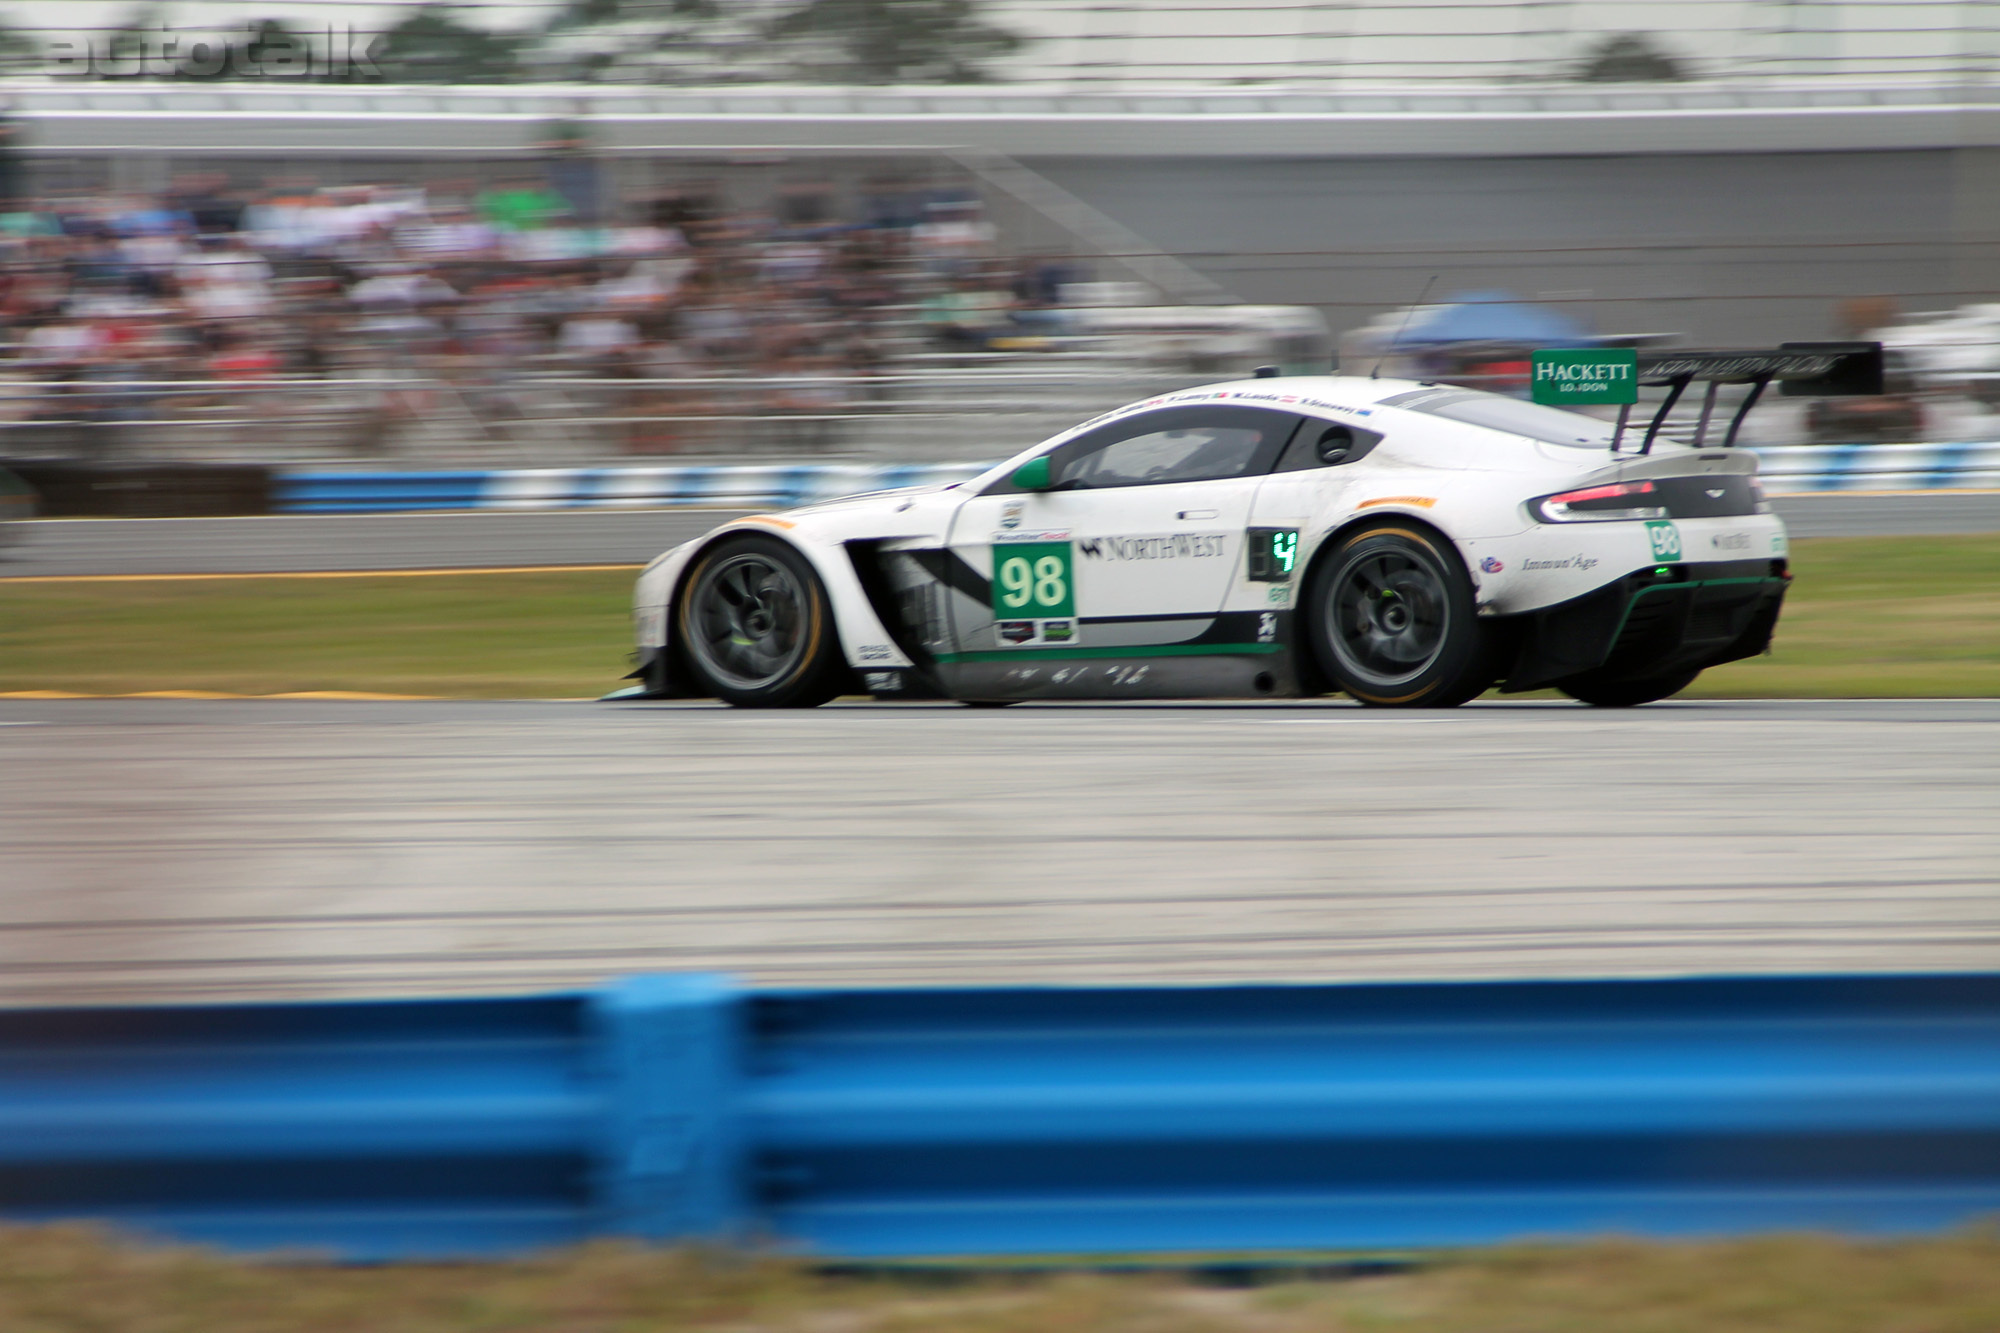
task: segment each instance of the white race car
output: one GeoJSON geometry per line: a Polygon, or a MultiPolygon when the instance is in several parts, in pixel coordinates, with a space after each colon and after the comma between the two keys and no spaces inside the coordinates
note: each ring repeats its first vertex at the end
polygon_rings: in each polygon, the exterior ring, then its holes
{"type": "MultiPolygon", "coordinates": [[[[1741,411],[1722,445],[1671,443],[1658,432],[1665,408],[1645,431],[1478,390],[1388,379],[1262,376],[1153,398],[1102,415],[961,483],[868,494],[730,522],[657,558],[637,581],[638,685],[613,697],[717,697],[739,706],[813,706],[845,693],[1000,704],[1034,699],[1265,698],[1342,693],[1376,706],[1455,706],[1497,686],[1508,693],[1550,686],[1594,705],[1634,705],[1674,695],[1708,667],[1765,651],[1789,581],[1785,528],[1761,498],[1754,455],[1730,447],[1741,411]]],[[[1797,350],[1647,354],[1639,373],[1647,384],[1792,381],[1803,392],[1835,392],[1843,354],[1797,350]]]]}

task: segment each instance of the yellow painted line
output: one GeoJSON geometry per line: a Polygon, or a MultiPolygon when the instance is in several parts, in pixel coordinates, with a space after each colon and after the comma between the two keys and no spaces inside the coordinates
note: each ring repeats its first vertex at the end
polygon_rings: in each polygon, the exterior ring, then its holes
{"type": "Polygon", "coordinates": [[[45,583],[203,581],[250,579],[329,579],[390,578],[533,573],[624,571],[644,569],[644,564],[589,564],[549,566],[435,568],[424,569],[272,572],[68,575],[32,575],[0,578],[0,589],[12,584],[45,583]]]}
{"type": "Polygon", "coordinates": [[[247,694],[198,690],[169,690],[106,694],[48,690],[0,692],[0,699],[23,700],[136,699],[216,700],[255,700],[418,701],[440,700],[448,696],[439,696],[349,691],[308,691],[265,694],[247,694]]]}

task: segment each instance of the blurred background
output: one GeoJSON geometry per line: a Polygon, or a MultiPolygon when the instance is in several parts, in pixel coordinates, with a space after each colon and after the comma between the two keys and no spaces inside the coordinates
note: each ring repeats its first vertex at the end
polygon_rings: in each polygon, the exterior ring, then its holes
{"type": "Polygon", "coordinates": [[[1892,348],[1890,394],[1877,400],[1774,400],[1752,414],[1744,438],[1760,444],[1989,440],[2000,436],[2000,5],[1952,0],[1201,2],[1182,0],[501,0],[456,5],[223,0],[171,5],[28,2],[0,8],[0,458],[110,463],[193,461],[383,470],[731,460],[945,462],[1001,457],[1099,410],[1154,391],[1276,364],[1301,372],[1342,364],[1518,390],[1529,349],[1558,343],[1765,345],[1796,339],[1879,337],[1892,348]]]}

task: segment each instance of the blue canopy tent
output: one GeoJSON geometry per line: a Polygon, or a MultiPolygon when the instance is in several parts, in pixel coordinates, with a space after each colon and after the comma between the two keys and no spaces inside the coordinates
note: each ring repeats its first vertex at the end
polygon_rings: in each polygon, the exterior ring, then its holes
{"type": "Polygon", "coordinates": [[[1568,347],[1593,345],[1598,340],[1583,324],[1558,311],[1517,300],[1509,292],[1479,291],[1456,294],[1445,302],[1418,312],[1390,346],[1408,348],[1453,343],[1505,343],[1539,347],[1568,347]]]}

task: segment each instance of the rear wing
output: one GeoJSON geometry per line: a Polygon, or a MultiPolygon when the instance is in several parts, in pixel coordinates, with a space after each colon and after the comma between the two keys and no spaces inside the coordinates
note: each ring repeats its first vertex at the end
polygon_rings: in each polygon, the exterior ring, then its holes
{"type": "Polygon", "coordinates": [[[1722,384],[1748,384],[1750,388],[1730,422],[1721,447],[1733,447],[1743,421],[1769,384],[1777,380],[1784,395],[1880,395],[1885,387],[1883,346],[1876,342],[1794,342],[1772,349],[1573,348],[1536,350],[1531,357],[1531,399],[1540,404],[1567,407],[1593,403],[1620,406],[1610,450],[1618,453],[1641,385],[1665,386],[1670,390],[1645,431],[1638,453],[1648,454],[1663,425],[1689,385],[1699,379],[1708,385],[1693,445],[1703,447],[1722,384]]]}
{"type": "MultiPolygon", "coordinates": [[[[1647,428],[1638,453],[1647,454],[1667,418],[1690,383],[1700,380],[1708,385],[1692,445],[1703,447],[1721,384],[1747,384],[1752,387],[1731,418],[1721,447],[1733,447],[1743,421],[1771,382],[1777,381],[1784,396],[1880,395],[1883,391],[1884,359],[1880,342],[1791,342],[1774,349],[1675,350],[1646,348],[1637,353],[1636,383],[1671,389],[1647,428]]],[[[1621,406],[1611,448],[1618,453],[1630,412],[1630,403],[1621,406]]]]}

